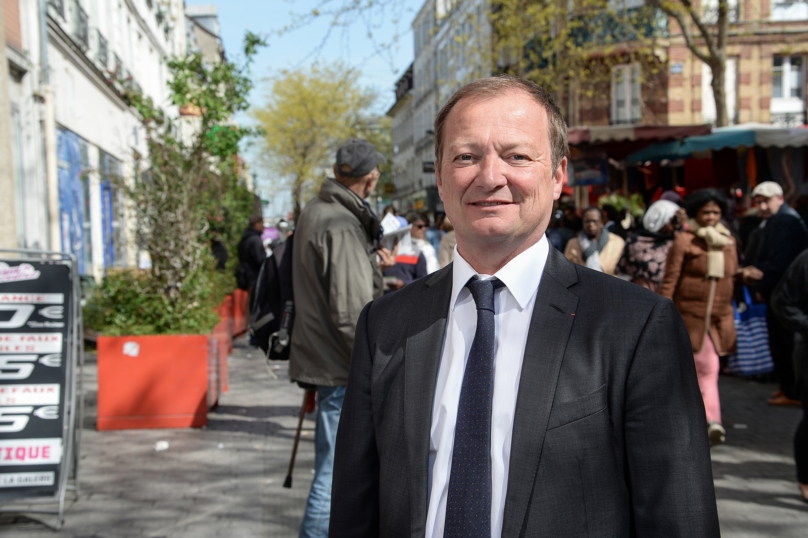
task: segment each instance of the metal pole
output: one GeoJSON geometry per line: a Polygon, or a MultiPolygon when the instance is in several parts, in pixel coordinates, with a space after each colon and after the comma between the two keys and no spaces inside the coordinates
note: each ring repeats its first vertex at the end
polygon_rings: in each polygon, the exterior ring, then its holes
{"type": "Polygon", "coordinates": [[[63,251],[64,247],[61,243],[61,233],[59,213],[58,174],[55,108],[54,103],[53,90],[49,82],[48,35],[48,23],[47,0],[40,0],[40,76],[44,106],[44,129],[46,172],[46,179],[48,195],[49,245],[51,250],[63,251]]]}

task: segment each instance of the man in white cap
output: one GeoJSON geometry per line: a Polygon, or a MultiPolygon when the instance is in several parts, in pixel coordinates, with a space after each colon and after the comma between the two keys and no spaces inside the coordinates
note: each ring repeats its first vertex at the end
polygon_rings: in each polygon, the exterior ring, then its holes
{"type": "MultiPolygon", "coordinates": [[[[785,202],[782,187],[775,182],[767,181],[756,186],[752,193],[753,200],[764,220],[761,226],[761,243],[752,264],[764,274],[755,287],[758,300],[768,301],[774,289],[791,263],[804,249],[808,248],[808,229],[798,213],[785,202]]],[[[767,313],[767,320],[771,353],[775,366],[775,373],[780,387],[767,402],[773,405],[800,405],[794,384],[795,375],[792,362],[794,334],[782,325],[769,309],[767,313]]]]}

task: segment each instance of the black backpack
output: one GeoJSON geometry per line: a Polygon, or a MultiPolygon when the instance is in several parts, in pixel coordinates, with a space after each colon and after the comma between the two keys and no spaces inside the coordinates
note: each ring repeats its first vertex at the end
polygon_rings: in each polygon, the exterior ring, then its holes
{"type": "Polygon", "coordinates": [[[294,305],[292,281],[292,256],[294,235],[275,247],[272,254],[262,264],[250,301],[250,331],[254,336],[257,344],[265,353],[268,360],[288,360],[291,336],[294,320],[294,305]]]}

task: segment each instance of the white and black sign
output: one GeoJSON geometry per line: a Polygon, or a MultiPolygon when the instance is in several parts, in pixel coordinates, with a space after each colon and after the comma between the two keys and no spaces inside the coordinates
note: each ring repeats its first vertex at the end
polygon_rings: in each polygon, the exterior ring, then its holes
{"type": "Polygon", "coordinates": [[[67,437],[66,399],[70,393],[70,350],[69,346],[74,284],[69,265],[59,261],[0,260],[0,500],[27,497],[56,496],[63,470],[63,454],[67,437]]]}

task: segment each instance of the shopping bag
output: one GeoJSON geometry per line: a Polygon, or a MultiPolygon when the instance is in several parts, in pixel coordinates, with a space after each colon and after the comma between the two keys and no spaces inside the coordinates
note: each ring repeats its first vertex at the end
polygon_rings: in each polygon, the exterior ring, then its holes
{"type": "Polygon", "coordinates": [[[737,336],[737,353],[729,356],[728,361],[728,368],[731,373],[746,376],[757,375],[770,372],[775,368],[770,351],[766,318],[767,304],[753,304],[748,288],[743,286],[746,309],[740,312],[736,301],[732,301],[735,316],[734,320],[737,336]]]}

